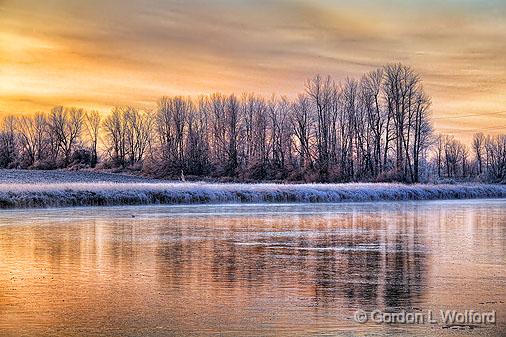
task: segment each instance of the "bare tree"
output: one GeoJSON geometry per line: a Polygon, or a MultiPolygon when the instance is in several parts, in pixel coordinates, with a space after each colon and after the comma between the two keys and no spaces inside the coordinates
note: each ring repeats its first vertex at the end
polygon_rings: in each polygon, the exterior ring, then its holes
{"type": "Polygon", "coordinates": [[[310,142],[311,142],[313,119],[310,110],[310,105],[308,97],[305,95],[299,95],[296,102],[292,106],[291,122],[292,124],[293,132],[296,138],[295,146],[299,156],[299,164],[302,170],[306,170],[306,166],[312,168],[312,160],[310,148],[310,142]]]}
{"type": "Polygon", "coordinates": [[[335,83],[331,80],[330,76],[323,79],[319,76],[317,76],[306,83],[306,92],[310,100],[311,106],[315,110],[316,122],[315,134],[316,138],[317,156],[316,164],[319,171],[319,179],[322,181],[327,181],[329,172],[331,133],[334,126],[332,123],[332,99],[336,97],[335,93],[336,89],[335,83]]]}
{"type": "Polygon", "coordinates": [[[114,164],[124,167],[126,164],[126,154],[127,150],[126,135],[127,121],[125,117],[125,113],[126,109],[122,107],[114,107],[109,115],[103,120],[103,127],[107,151],[114,164]]]}
{"type": "Polygon", "coordinates": [[[487,159],[487,174],[489,175],[489,179],[494,182],[506,182],[506,135],[500,135],[493,137],[488,137],[485,144],[487,159]]]}
{"type": "Polygon", "coordinates": [[[237,170],[239,166],[238,149],[238,145],[240,133],[240,110],[239,103],[237,99],[234,95],[230,95],[226,102],[225,111],[225,119],[227,150],[227,158],[225,170],[226,174],[233,177],[237,175],[237,170]]]}
{"type": "Polygon", "coordinates": [[[287,179],[313,181],[377,181],[392,180],[415,183],[428,178],[429,166],[438,177],[469,180],[478,176],[485,181],[504,182],[506,155],[505,136],[487,137],[476,133],[470,149],[453,137],[433,135],[430,115],[431,101],[423,87],[421,77],[410,67],[400,64],[390,64],[365,74],[359,80],[350,78],[338,83],[328,77],[317,76],[305,83],[305,92],[293,100],[273,95],[270,101],[251,93],[240,96],[215,94],[194,99],[187,97],[161,97],[154,112],[129,106],[115,107],[103,120],[96,110],[85,114],[82,109],[56,106],[49,113],[5,118],[0,130],[0,167],[58,168],[83,163],[82,158],[89,158],[92,167],[102,158],[111,166],[136,168],[160,176],[180,177],[181,173],[200,176],[209,175],[216,177],[226,176],[241,179],[287,179]],[[431,144],[434,151],[432,159],[426,154],[431,144]],[[104,154],[98,150],[103,140],[104,154]]]}
{"type": "Polygon", "coordinates": [[[83,125],[84,114],[82,109],[74,108],[64,108],[61,106],[57,106],[52,109],[49,115],[49,131],[54,137],[56,141],[58,150],[57,154],[61,154],[63,156],[62,161],[63,166],[66,167],[70,162],[71,156],[74,149],[81,134],[83,125]]]}
{"type": "Polygon", "coordinates": [[[361,81],[361,101],[362,107],[365,111],[366,115],[366,120],[372,144],[372,170],[373,175],[377,175],[381,173],[384,167],[382,159],[383,158],[382,151],[383,153],[382,143],[386,133],[385,129],[387,122],[387,115],[386,111],[381,104],[381,92],[384,75],[384,70],[380,68],[364,75],[361,81]]]}
{"type": "Polygon", "coordinates": [[[438,178],[442,178],[443,166],[443,158],[444,154],[445,140],[446,136],[439,134],[436,139],[435,142],[436,160],[437,170],[437,174],[438,178]]]}
{"type": "Polygon", "coordinates": [[[472,147],[477,163],[478,169],[478,173],[480,176],[483,172],[483,155],[485,139],[483,133],[476,133],[478,134],[474,134],[473,138],[472,147]]]}
{"type": "Polygon", "coordinates": [[[131,166],[142,161],[147,147],[150,141],[150,134],[152,122],[151,114],[147,112],[142,112],[132,107],[128,107],[125,111],[124,117],[126,121],[125,125],[126,127],[125,134],[127,151],[126,155],[131,166]]]}
{"type": "Polygon", "coordinates": [[[430,99],[424,93],[420,78],[411,68],[400,64],[394,64],[385,66],[385,80],[384,91],[387,103],[388,115],[392,117],[395,128],[396,152],[396,168],[402,180],[417,182],[419,178],[419,155],[423,147],[427,146],[428,142],[425,141],[431,130],[429,118],[430,99]]]}
{"type": "Polygon", "coordinates": [[[102,123],[100,112],[93,110],[86,114],[85,122],[87,135],[91,144],[91,150],[92,154],[91,161],[91,166],[93,167],[97,164],[98,160],[98,150],[97,152],[101,121],[102,123]]]}
{"type": "Polygon", "coordinates": [[[19,136],[19,144],[22,148],[22,152],[26,160],[26,165],[31,166],[35,163],[37,152],[37,132],[35,123],[35,119],[27,116],[23,116],[16,119],[15,128],[19,136]]]}
{"type": "Polygon", "coordinates": [[[8,116],[3,119],[2,125],[1,123],[0,128],[0,167],[6,168],[13,164],[16,160],[16,118],[13,116],[8,116]]]}
{"type": "Polygon", "coordinates": [[[162,158],[164,169],[169,174],[180,174],[185,168],[185,131],[188,125],[187,121],[190,115],[194,114],[194,105],[190,98],[178,97],[163,97],[158,103],[158,107],[155,118],[158,139],[163,153],[162,158]]]}
{"type": "Polygon", "coordinates": [[[186,170],[189,174],[198,175],[203,175],[209,173],[209,129],[209,100],[205,97],[199,97],[196,104],[196,110],[188,115],[187,122],[186,161],[186,170]]]}

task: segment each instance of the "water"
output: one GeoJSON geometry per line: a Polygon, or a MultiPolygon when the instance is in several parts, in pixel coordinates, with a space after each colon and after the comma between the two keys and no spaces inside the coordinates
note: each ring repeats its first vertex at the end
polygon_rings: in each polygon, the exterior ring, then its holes
{"type": "Polygon", "coordinates": [[[226,336],[373,335],[500,336],[506,334],[506,200],[336,204],[159,206],[0,211],[0,336],[95,336],[148,336],[211,335],[226,336]],[[352,319],[356,309],[426,313],[431,309],[440,320],[440,309],[496,311],[497,324],[448,326],[441,322],[434,324],[359,324],[352,319]]]}

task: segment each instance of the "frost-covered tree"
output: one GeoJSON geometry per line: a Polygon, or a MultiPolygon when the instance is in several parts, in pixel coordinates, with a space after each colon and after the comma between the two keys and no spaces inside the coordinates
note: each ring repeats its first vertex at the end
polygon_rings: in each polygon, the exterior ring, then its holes
{"type": "Polygon", "coordinates": [[[76,160],[89,153],[89,166],[95,166],[100,159],[107,166],[138,169],[152,175],[168,177],[197,176],[225,177],[248,180],[289,180],[319,182],[375,181],[398,181],[410,183],[443,178],[460,179],[479,179],[497,182],[505,181],[506,149],[504,136],[493,137],[476,134],[470,148],[453,137],[432,134],[430,98],[424,89],[421,76],[411,67],[401,64],[390,64],[369,72],[360,77],[337,81],[329,76],[316,76],[305,83],[304,91],[292,99],[273,95],[269,99],[250,93],[239,96],[216,93],[195,98],[176,96],[162,97],[153,110],[140,110],[132,106],[118,106],[102,118],[97,111],[86,112],[81,109],[57,106],[49,112],[28,116],[4,118],[0,131],[0,167],[58,168],[72,166],[76,160]]]}

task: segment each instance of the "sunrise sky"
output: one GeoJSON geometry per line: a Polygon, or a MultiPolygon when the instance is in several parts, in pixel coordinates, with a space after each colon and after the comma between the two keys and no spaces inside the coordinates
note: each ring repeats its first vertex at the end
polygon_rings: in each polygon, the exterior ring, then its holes
{"type": "Polygon", "coordinates": [[[270,1],[228,0],[212,1],[38,0],[0,0],[0,115],[46,111],[58,104],[100,109],[105,112],[116,104],[133,104],[140,107],[151,107],[161,95],[195,95],[220,91],[226,93],[256,92],[265,95],[277,94],[293,96],[304,89],[304,81],[318,73],[331,75],[337,80],[350,76],[356,76],[389,62],[402,62],[412,66],[422,75],[426,90],[432,98],[434,121],[437,130],[467,138],[477,131],[493,134],[506,131],[506,2],[502,0],[490,1],[453,0],[444,2],[432,0],[348,1],[270,1]]]}

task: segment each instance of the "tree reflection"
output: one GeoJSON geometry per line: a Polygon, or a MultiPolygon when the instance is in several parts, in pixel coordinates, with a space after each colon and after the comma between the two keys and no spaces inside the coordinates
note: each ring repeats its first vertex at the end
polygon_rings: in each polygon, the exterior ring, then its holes
{"type": "Polygon", "coordinates": [[[208,219],[199,219],[190,223],[182,222],[176,224],[167,222],[159,234],[165,240],[158,240],[159,279],[161,286],[170,279],[183,284],[200,282],[206,286],[268,293],[272,294],[281,289],[284,294],[295,297],[304,295],[308,306],[325,308],[343,305],[350,307],[378,307],[399,308],[409,307],[421,297],[426,286],[427,256],[421,247],[425,246],[423,228],[420,223],[424,219],[415,213],[400,210],[392,216],[354,212],[323,216],[295,216],[290,218],[274,216],[208,219]],[[219,230],[214,230],[215,223],[219,223],[219,230]]]}

